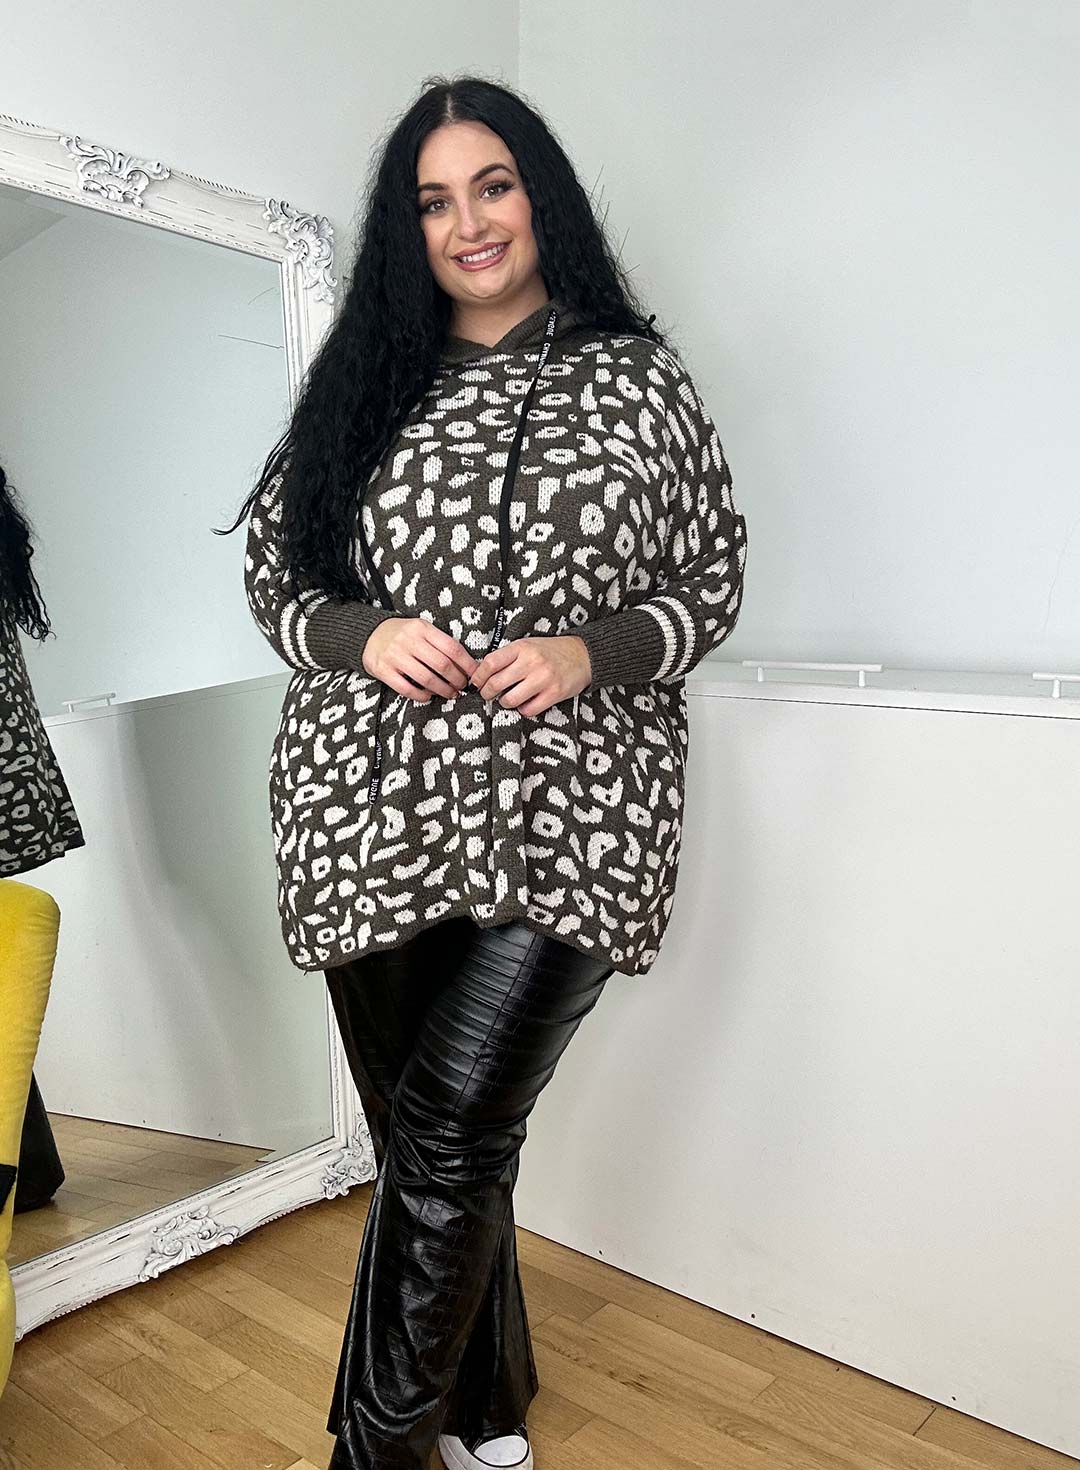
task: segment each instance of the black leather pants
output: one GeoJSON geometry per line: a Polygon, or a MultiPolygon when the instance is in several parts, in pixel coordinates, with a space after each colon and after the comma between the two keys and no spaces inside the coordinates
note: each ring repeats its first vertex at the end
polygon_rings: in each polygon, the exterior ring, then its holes
{"type": "Polygon", "coordinates": [[[374,1147],[379,1170],[362,1239],[353,1294],[328,1422],[336,1441],[329,1470],[426,1470],[439,1433],[509,1433],[522,1421],[539,1387],[518,1269],[512,1197],[528,1115],[579,1024],[596,1003],[613,967],[516,921],[483,930],[468,916],[435,924],[401,947],[373,952],[324,973],[374,1147]]]}

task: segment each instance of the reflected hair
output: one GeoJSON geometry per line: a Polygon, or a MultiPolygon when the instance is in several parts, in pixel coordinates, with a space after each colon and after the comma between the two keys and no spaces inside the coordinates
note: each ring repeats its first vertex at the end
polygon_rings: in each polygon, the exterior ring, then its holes
{"type": "Polygon", "coordinates": [[[32,528],[20,507],[14,489],[9,483],[4,469],[0,465],[0,605],[30,637],[43,641],[52,631],[42,595],[31,565],[34,553],[32,528]]]}
{"type": "Polygon", "coordinates": [[[295,591],[318,588],[340,597],[365,599],[367,595],[354,562],[354,546],[364,490],[408,416],[435,380],[451,315],[451,299],[438,284],[429,266],[416,189],[418,153],[427,135],[444,124],[475,120],[495,131],[511,152],[530,204],[540,272],[550,296],[561,300],[596,330],[641,336],[665,346],[669,344],[643,310],[571,163],[546,121],[516,92],[491,80],[470,76],[426,78],[421,92],[391,129],[372,161],[365,193],[355,259],[341,308],[309,366],[288,424],[232,525],[215,533],[228,535],[243,523],[275,476],[281,474],[283,558],[295,591]]]}

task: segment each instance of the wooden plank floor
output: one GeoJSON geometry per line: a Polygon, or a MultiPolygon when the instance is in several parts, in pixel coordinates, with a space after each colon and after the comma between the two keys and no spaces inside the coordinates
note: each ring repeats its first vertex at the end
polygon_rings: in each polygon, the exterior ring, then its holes
{"type": "MultiPolygon", "coordinates": [[[[361,1234],[373,1184],[298,1211],[200,1259],[44,1325],[26,1336],[17,1348],[10,1385],[0,1404],[0,1468],[12,1470],[324,1470],[333,1444],[324,1427],[361,1234]]],[[[1080,1462],[989,1426],[519,1229],[519,1259],[542,1386],[528,1416],[537,1470],[919,1470],[1047,1470],[1080,1462]]]]}
{"type": "Polygon", "coordinates": [[[7,1262],[14,1266],[128,1220],[137,1214],[171,1203],[254,1167],[271,1150],[50,1112],[49,1118],[66,1179],[47,1205],[15,1216],[7,1262]]]}

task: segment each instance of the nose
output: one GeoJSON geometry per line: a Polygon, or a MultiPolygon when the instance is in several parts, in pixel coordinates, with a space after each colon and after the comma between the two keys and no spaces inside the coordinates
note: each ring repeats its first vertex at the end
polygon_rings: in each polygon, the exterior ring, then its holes
{"type": "Polygon", "coordinates": [[[485,236],[486,228],[486,222],[482,209],[467,202],[461,206],[459,214],[459,233],[466,242],[471,243],[482,240],[485,236]]]}

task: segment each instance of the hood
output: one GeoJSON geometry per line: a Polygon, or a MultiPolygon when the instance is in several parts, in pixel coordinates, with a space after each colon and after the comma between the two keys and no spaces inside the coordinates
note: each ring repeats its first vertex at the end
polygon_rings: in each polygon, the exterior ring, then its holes
{"type": "Polygon", "coordinates": [[[553,338],[557,341],[577,328],[586,325],[586,320],[570,306],[557,297],[550,297],[546,302],[512,327],[494,344],[484,344],[450,334],[446,337],[440,361],[447,366],[457,364],[490,354],[510,352],[523,348],[538,346],[543,343],[550,309],[554,306],[559,312],[553,338]]]}

